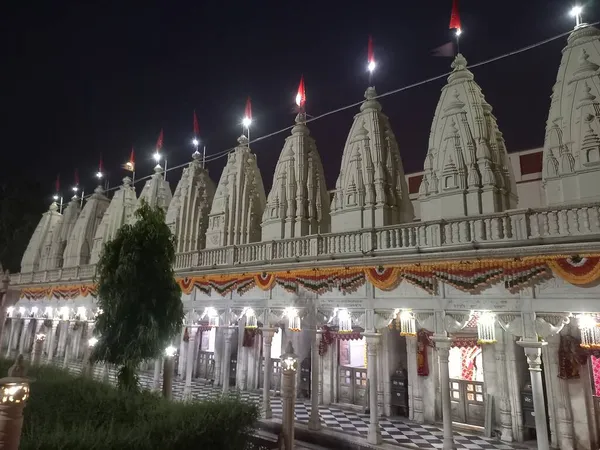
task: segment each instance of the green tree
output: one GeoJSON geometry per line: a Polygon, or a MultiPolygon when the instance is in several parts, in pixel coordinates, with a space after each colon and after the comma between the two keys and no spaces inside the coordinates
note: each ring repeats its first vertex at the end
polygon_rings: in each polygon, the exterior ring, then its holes
{"type": "Polygon", "coordinates": [[[93,361],[101,361],[118,366],[118,387],[130,390],[139,389],[137,368],[142,361],[157,358],[172,338],[180,332],[184,316],[180,288],[174,277],[173,265],[175,258],[175,239],[165,222],[165,214],[159,207],[153,208],[143,201],[141,206],[135,213],[137,220],[133,225],[125,225],[120,228],[113,240],[105,244],[97,269],[98,285],[98,307],[102,310],[96,319],[95,331],[98,335],[98,341],[91,356],[93,361]]]}

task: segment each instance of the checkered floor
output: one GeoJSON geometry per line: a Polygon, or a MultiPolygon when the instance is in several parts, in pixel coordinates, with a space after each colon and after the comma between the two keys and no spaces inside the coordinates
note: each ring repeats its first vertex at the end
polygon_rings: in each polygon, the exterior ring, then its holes
{"type": "MultiPolygon", "coordinates": [[[[443,449],[443,431],[435,425],[419,424],[407,421],[384,418],[380,418],[380,426],[383,440],[389,443],[407,446],[414,446],[420,449],[443,449]]],[[[332,430],[341,431],[345,434],[353,434],[366,438],[368,430],[369,420],[368,414],[357,413],[333,407],[320,406],[319,410],[322,426],[332,430]]],[[[514,444],[509,444],[484,437],[455,432],[455,442],[458,449],[483,449],[502,450],[525,449],[526,447],[514,444]]],[[[211,398],[218,398],[222,392],[221,388],[207,385],[195,379],[192,383],[192,398],[196,400],[203,400],[211,398]]],[[[310,403],[299,399],[296,403],[295,415],[298,422],[307,423],[310,415],[310,403]]],[[[185,382],[175,377],[173,381],[173,397],[178,400],[183,398],[185,382]]],[[[239,393],[243,400],[261,403],[261,395],[255,392],[243,391],[239,393]]],[[[153,382],[153,373],[143,372],[140,375],[140,382],[144,388],[151,389],[153,382]]],[[[280,418],[282,414],[281,399],[273,396],[271,404],[274,417],[280,418]]],[[[81,372],[81,361],[74,361],[69,363],[69,370],[76,373],[81,372]]],[[[95,376],[101,380],[103,374],[103,367],[95,367],[95,376]]],[[[111,369],[109,380],[115,382],[115,372],[111,369]]],[[[54,360],[55,365],[62,366],[62,361],[54,360]]]]}

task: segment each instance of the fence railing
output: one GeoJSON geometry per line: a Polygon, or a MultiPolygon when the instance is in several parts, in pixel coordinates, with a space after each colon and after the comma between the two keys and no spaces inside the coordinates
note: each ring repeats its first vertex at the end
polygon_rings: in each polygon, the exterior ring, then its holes
{"type": "MultiPolygon", "coordinates": [[[[174,267],[177,271],[210,269],[232,266],[256,266],[265,264],[357,258],[363,256],[386,255],[478,248],[499,248],[559,242],[585,242],[594,237],[600,238],[600,203],[595,203],[566,207],[549,207],[532,210],[513,210],[502,213],[426,222],[418,222],[361,230],[308,236],[297,238],[237,245],[177,254],[174,267]]],[[[29,273],[14,274],[11,278],[11,284],[26,284],[76,280],[92,280],[95,275],[95,265],[82,266],[29,273]]]]}

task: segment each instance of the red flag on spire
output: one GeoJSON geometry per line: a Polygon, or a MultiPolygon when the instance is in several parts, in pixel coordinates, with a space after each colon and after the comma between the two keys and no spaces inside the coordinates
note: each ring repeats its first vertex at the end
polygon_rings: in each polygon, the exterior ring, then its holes
{"type": "Polygon", "coordinates": [[[368,44],[368,64],[374,63],[374,54],[373,41],[372,36],[369,35],[368,44]]]}
{"type": "Polygon", "coordinates": [[[55,192],[58,193],[59,193],[60,189],[60,174],[57,174],[56,180],[55,183],[55,192]]]}
{"type": "Polygon", "coordinates": [[[133,172],[135,171],[135,163],[134,152],[134,148],[132,147],[130,156],[129,161],[124,164],[123,167],[126,170],[133,172]]]}
{"type": "Polygon", "coordinates": [[[198,120],[196,113],[196,112],[194,109],[193,116],[193,130],[194,134],[196,137],[199,136],[199,132],[200,132],[198,120]]]}
{"type": "Polygon", "coordinates": [[[303,108],[304,108],[306,100],[305,86],[304,83],[303,75],[302,74],[298,89],[296,97],[296,103],[298,107],[303,108]]]}
{"type": "Polygon", "coordinates": [[[75,187],[79,186],[79,178],[78,169],[75,169],[74,174],[74,179],[75,187]]]}
{"type": "Polygon", "coordinates": [[[163,145],[164,138],[164,134],[163,129],[161,129],[156,145],[156,149],[157,151],[162,149],[163,145]]]}
{"type": "Polygon", "coordinates": [[[251,99],[249,96],[247,99],[245,110],[244,118],[247,119],[252,120],[252,114],[251,99]]]}
{"type": "Polygon", "coordinates": [[[453,29],[460,30],[461,28],[461,24],[459,11],[458,4],[458,0],[453,0],[452,10],[451,15],[449,27],[449,29],[453,29]]]}

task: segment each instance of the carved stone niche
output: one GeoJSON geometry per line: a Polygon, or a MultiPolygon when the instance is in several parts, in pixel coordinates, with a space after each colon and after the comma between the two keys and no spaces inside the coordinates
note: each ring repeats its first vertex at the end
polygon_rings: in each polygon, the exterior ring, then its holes
{"type": "Polygon", "coordinates": [[[539,337],[545,339],[556,334],[560,333],[565,326],[570,323],[571,313],[541,314],[538,315],[534,314],[533,324],[535,336],[529,336],[530,330],[526,330],[522,314],[512,314],[502,314],[497,316],[498,322],[502,329],[516,337],[527,338],[535,338],[539,337]]]}
{"type": "Polygon", "coordinates": [[[444,327],[446,332],[450,334],[456,333],[462,330],[466,326],[472,316],[468,313],[458,313],[454,312],[452,313],[446,313],[444,317],[444,327]]]}
{"type": "Polygon", "coordinates": [[[431,312],[418,312],[414,313],[416,321],[420,327],[426,330],[431,332],[435,331],[435,315],[431,312]]]}
{"type": "Polygon", "coordinates": [[[375,310],[374,321],[374,326],[375,330],[379,330],[384,329],[388,326],[395,317],[396,310],[375,310]]]}

